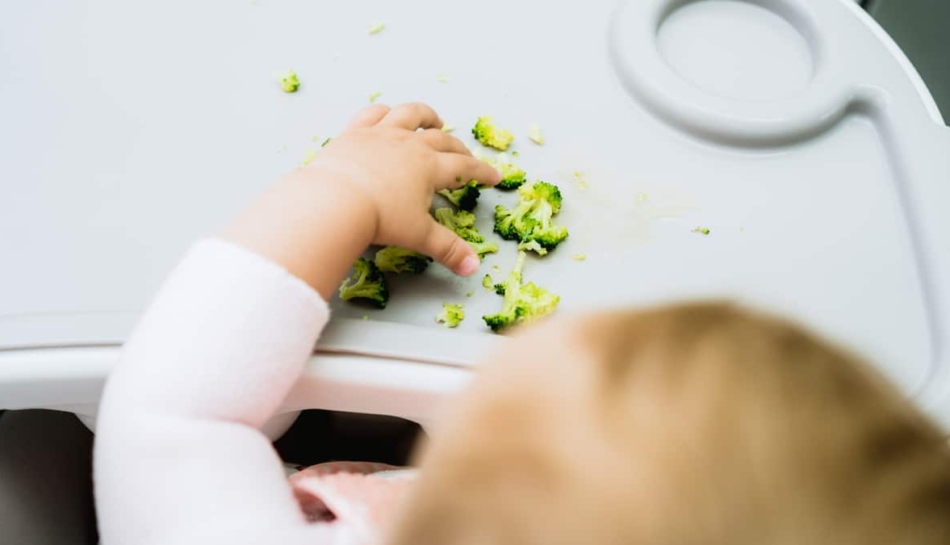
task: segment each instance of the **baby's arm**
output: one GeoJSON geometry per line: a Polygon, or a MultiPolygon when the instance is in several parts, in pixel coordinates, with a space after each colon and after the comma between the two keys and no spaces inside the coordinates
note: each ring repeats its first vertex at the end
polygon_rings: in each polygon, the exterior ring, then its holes
{"type": "Polygon", "coordinates": [[[293,172],[262,196],[221,238],[197,243],[170,276],[124,348],[122,359],[110,378],[100,407],[95,465],[97,507],[103,544],[278,543],[317,543],[327,527],[305,523],[269,441],[257,430],[273,415],[299,375],[328,316],[326,301],[356,258],[369,243],[394,244],[425,252],[463,275],[474,272],[470,247],[427,217],[433,191],[457,185],[456,177],[496,183],[499,174],[470,156],[460,142],[436,130],[441,123],[431,108],[410,104],[391,110],[382,106],[364,110],[310,167],[293,172]]]}

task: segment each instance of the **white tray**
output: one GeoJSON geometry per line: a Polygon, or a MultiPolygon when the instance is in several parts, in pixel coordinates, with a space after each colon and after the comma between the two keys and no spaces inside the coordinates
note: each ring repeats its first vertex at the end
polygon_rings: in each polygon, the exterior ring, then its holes
{"type": "MultiPolygon", "coordinates": [[[[550,257],[527,263],[525,276],[562,294],[562,313],[602,306],[724,296],[792,316],[869,357],[928,409],[950,422],[950,362],[947,357],[950,265],[950,135],[918,75],[888,37],[849,0],[503,2],[499,0],[460,4],[422,0],[339,3],[280,0],[135,3],[100,0],[54,6],[18,2],[0,10],[0,407],[85,407],[93,414],[100,384],[135,317],[189,242],[218,228],[278,175],[297,165],[325,136],[332,136],[375,90],[387,104],[419,99],[433,104],[473,147],[467,132],[477,115],[490,114],[516,132],[519,159],[530,175],[560,184],[566,200],[560,220],[571,228],[571,238],[550,257]],[[292,66],[302,78],[301,91],[293,96],[280,92],[273,74],[292,66]],[[529,123],[540,122],[549,143],[538,148],[525,137],[529,123]],[[371,37],[366,30],[379,20],[386,30],[371,37]],[[697,225],[712,229],[709,237],[690,233],[697,225]],[[582,171],[586,192],[573,178],[582,171]]],[[[317,351],[393,368],[413,361],[419,370],[471,365],[497,338],[487,334],[479,316],[498,307],[501,298],[480,288],[481,275],[462,281],[435,267],[423,277],[395,280],[390,308],[381,313],[334,302],[336,321],[317,351]],[[446,300],[466,302],[469,318],[457,332],[441,329],[432,319],[446,300]]],[[[492,205],[513,197],[488,190],[478,210],[483,231],[490,232],[492,205]]],[[[512,243],[501,243],[503,251],[485,262],[506,272],[515,257],[512,243]]],[[[380,408],[354,393],[347,409],[398,412],[397,403],[380,408]]],[[[320,396],[299,395],[287,410],[327,405],[320,396]]],[[[454,379],[433,383],[448,391],[460,384],[454,379]]]]}

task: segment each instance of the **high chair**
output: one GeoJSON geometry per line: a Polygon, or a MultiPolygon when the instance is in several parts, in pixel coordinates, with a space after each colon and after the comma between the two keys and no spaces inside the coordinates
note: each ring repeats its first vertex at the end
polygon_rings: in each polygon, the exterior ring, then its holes
{"type": "MultiPolygon", "coordinates": [[[[473,150],[488,154],[466,133],[478,116],[489,114],[517,136],[508,156],[535,178],[557,184],[565,197],[558,219],[572,234],[554,253],[526,264],[524,277],[561,295],[560,315],[598,308],[652,304],[698,297],[728,298],[793,317],[873,361],[917,403],[945,424],[950,423],[950,133],[920,76],[897,46],[853,0],[604,0],[549,2],[487,0],[464,4],[419,0],[325,4],[299,1],[152,3],[88,0],[54,6],[29,1],[5,8],[0,24],[0,409],[44,408],[75,414],[93,430],[101,387],[137,317],[191,241],[217,231],[271,182],[319,152],[321,140],[338,132],[372,92],[387,103],[430,102],[473,150]],[[273,75],[290,67],[301,77],[298,93],[283,93],[273,75]],[[528,127],[537,122],[544,132],[544,146],[528,140],[528,127]],[[386,24],[382,33],[366,32],[378,21],[386,24]]],[[[381,312],[333,300],[333,319],[303,377],[265,431],[276,440],[303,410],[312,408],[400,416],[436,430],[446,401],[470,380],[474,366],[506,340],[489,332],[479,317],[498,310],[502,298],[480,286],[484,273],[503,280],[515,259],[515,244],[498,239],[500,252],[486,258],[479,275],[463,280],[434,265],[424,275],[391,279],[391,305],[381,312]],[[457,330],[447,330],[433,321],[444,301],[464,303],[468,317],[457,330]]],[[[514,203],[512,194],[485,189],[476,211],[479,229],[492,239],[492,208],[514,203]]]]}

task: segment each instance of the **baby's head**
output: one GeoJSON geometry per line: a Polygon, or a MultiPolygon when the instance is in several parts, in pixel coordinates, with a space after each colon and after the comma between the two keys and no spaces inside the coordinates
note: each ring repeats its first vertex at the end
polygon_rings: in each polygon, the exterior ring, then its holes
{"type": "Polygon", "coordinates": [[[486,366],[425,453],[422,476],[390,543],[396,545],[701,544],[705,545],[822,544],[950,544],[950,452],[945,435],[867,365],[787,323],[724,304],[696,304],[642,312],[614,312],[566,321],[552,321],[524,332],[486,366]]]}

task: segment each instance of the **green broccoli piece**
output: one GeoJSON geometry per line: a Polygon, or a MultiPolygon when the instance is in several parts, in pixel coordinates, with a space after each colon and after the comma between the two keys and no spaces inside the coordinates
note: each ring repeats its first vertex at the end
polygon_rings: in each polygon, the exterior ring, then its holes
{"type": "Polygon", "coordinates": [[[534,251],[540,255],[545,255],[569,236],[567,227],[554,225],[552,219],[561,209],[562,196],[557,186],[541,181],[537,181],[531,184],[521,186],[518,190],[519,202],[513,210],[500,205],[496,206],[494,231],[507,240],[516,240],[520,242],[519,249],[534,251]]]}
{"type": "Polygon", "coordinates": [[[406,272],[416,274],[420,274],[425,271],[432,259],[422,254],[409,250],[393,246],[387,246],[378,251],[375,256],[374,262],[377,268],[382,271],[399,274],[406,272]]]}
{"type": "Polygon", "coordinates": [[[483,279],[482,281],[482,285],[485,289],[490,290],[494,290],[494,282],[490,275],[486,274],[483,279]]]}
{"type": "Polygon", "coordinates": [[[462,304],[450,304],[444,301],[442,310],[436,317],[436,322],[445,324],[446,327],[453,328],[457,327],[465,317],[465,315],[462,304]]]}
{"type": "Polygon", "coordinates": [[[483,320],[493,331],[498,332],[517,324],[531,322],[549,314],[555,310],[561,298],[545,289],[538,286],[532,282],[523,283],[522,271],[526,256],[525,252],[520,252],[515,266],[504,283],[496,285],[496,292],[504,295],[504,300],[501,311],[496,314],[483,316],[483,320]]]}
{"type": "Polygon", "coordinates": [[[435,218],[439,223],[453,231],[466,241],[478,243],[484,242],[484,238],[475,226],[475,216],[471,212],[462,210],[454,211],[450,208],[440,208],[435,210],[434,214],[435,218]]]}
{"type": "Polygon", "coordinates": [[[526,174],[524,170],[517,166],[511,163],[502,164],[499,169],[502,175],[502,179],[496,187],[506,190],[516,189],[522,186],[526,181],[526,174]]]}
{"type": "Polygon", "coordinates": [[[288,71],[280,76],[280,82],[282,90],[287,93],[294,93],[299,89],[300,83],[297,75],[291,68],[288,71]]]}
{"type": "Polygon", "coordinates": [[[462,187],[458,189],[454,190],[445,189],[438,191],[438,194],[444,197],[461,210],[470,211],[476,207],[480,192],[477,181],[472,180],[462,187]]]}
{"type": "Polygon", "coordinates": [[[526,173],[523,169],[511,162],[510,157],[505,153],[499,153],[495,158],[487,157],[481,157],[482,161],[490,165],[499,170],[502,175],[502,179],[495,187],[500,189],[507,190],[517,189],[526,182],[526,173]]]}
{"type": "Polygon", "coordinates": [[[463,210],[454,211],[449,208],[440,208],[435,210],[434,216],[439,223],[453,231],[470,244],[475,252],[482,258],[489,253],[498,253],[498,245],[494,242],[486,242],[483,236],[475,226],[475,216],[471,212],[463,210]]]}
{"type": "Polygon", "coordinates": [[[482,242],[478,243],[470,241],[468,241],[469,244],[478,255],[480,259],[483,259],[485,255],[492,253],[497,253],[499,249],[498,244],[494,242],[482,242]]]}
{"type": "Polygon", "coordinates": [[[475,252],[483,259],[486,254],[493,253],[497,253],[499,248],[496,242],[486,242],[483,236],[475,226],[475,216],[471,212],[463,210],[454,211],[449,208],[440,208],[435,210],[434,214],[437,221],[457,234],[464,240],[468,242],[475,252]]]}
{"type": "Polygon", "coordinates": [[[486,146],[494,148],[500,151],[505,151],[512,142],[514,138],[512,133],[508,130],[495,127],[493,116],[482,116],[477,119],[476,123],[472,129],[472,133],[478,142],[486,146]]]}
{"type": "Polygon", "coordinates": [[[361,257],[354,264],[354,274],[343,282],[339,289],[340,298],[347,301],[355,299],[364,300],[381,309],[386,307],[389,297],[389,292],[385,277],[372,261],[361,257]]]}

